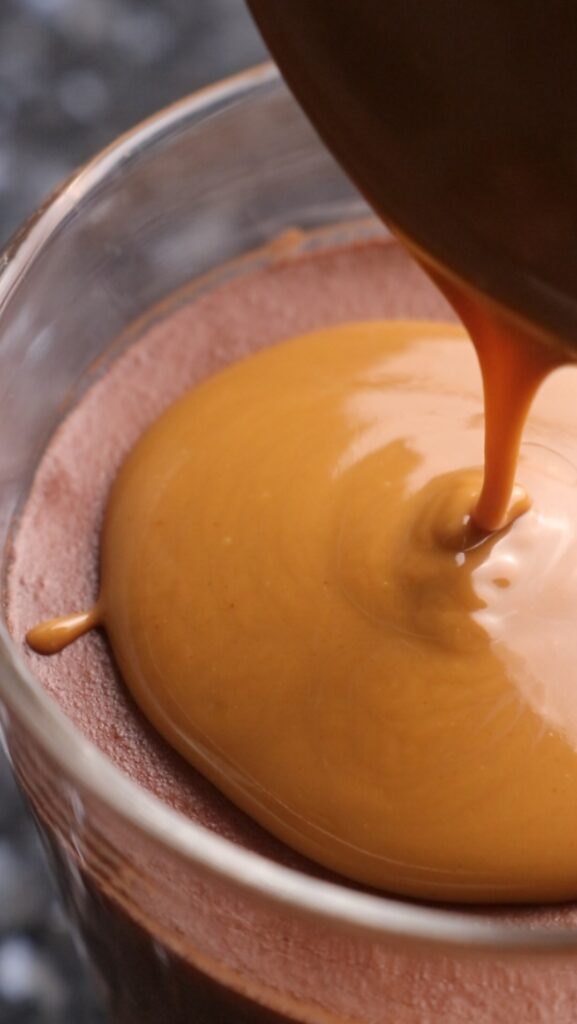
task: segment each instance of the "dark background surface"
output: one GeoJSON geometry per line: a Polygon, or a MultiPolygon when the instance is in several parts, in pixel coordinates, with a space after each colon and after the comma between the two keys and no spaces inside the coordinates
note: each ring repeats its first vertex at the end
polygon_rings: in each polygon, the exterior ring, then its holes
{"type": "MultiPolygon", "coordinates": [[[[168,103],[206,83],[264,59],[265,53],[242,0],[0,0],[0,244],[4,243],[25,218],[64,176],[121,132],[168,103]]],[[[106,1017],[80,960],[48,875],[35,831],[12,782],[8,768],[0,752],[0,1024],[104,1024],[106,1017]]]]}

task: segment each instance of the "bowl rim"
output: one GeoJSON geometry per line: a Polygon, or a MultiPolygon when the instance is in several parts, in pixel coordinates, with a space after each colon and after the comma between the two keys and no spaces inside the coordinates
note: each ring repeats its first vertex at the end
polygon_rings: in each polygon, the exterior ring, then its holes
{"type": "MultiPolygon", "coordinates": [[[[32,738],[71,781],[137,830],[193,864],[197,869],[286,908],[336,926],[344,926],[374,938],[435,945],[440,948],[471,947],[480,949],[547,952],[577,948],[577,929],[530,927],[482,918],[477,913],[426,906],[383,895],[359,891],[328,881],[315,879],[298,870],[280,865],[213,833],[174,810],[126,776],[117,766],[75,727],[32,674],[2,620],[0,624],[0,701],[23,725],[32,738]]],[[[286,90],[275,65],[267,62],[223,80],[179,100],[126,132],[73,174],[32,215],[7,244],[0,258],[0,344],[3,313],[18,287],[56,233],[100,184],[161,138],[177,130],[195,127],[218,111],[258,97],[286,90]]],[[[6,711],[1,715],[6,729],[6,711]]]]}

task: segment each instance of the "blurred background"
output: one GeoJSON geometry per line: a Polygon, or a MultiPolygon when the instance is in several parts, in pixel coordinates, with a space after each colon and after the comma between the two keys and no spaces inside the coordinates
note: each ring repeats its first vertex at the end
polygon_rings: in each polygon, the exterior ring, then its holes
{"type": "MultiPolygon", "coordinates": [[[[11,234],[58,182],[113,138],[154,111],[202,85],[264,59],[265,53],[242,0],[0,0],[0,244],[4,244],[11,234]]],[[[0,1024],[105,1024],[106,1018],[99,1003],[98,994],[77,950],[51,885],[33,825],[18,796],[0,752],[0,1024]]]]}

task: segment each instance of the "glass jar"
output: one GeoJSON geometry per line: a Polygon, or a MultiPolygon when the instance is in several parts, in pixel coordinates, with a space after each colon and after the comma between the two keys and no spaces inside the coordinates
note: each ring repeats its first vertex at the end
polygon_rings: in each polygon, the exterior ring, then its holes
{"type": "MultiPolygon", "coordinates": [[[[523,919],[423,906],[308,876],[239,847],[176,813],[128,778],[81,734],[40,686],[2,623],[0,627],[0,693],[4,738],[14,769],[39,825],[69,911],[103,980],[116,1024],[207,1022],[297,1021],[301,1024],[460,1021],[541,1020],[535,999],[549,992],[557,1022],[568,1020],[577,1004],[577,982],[573,981],[577,928],[561,915],[549,926],[523,926],[523,919]]],[[[185,99],[124,136],[67,182],[27,224],[2,256],[0,282],[0,524],[4,577],[10,558],[10,535],[42,451],[73,397],[87,386],[96,361],[107,360],[125,329],[166,297],[196,278],[219,283],[224,265],[241,274],[268,256],[259,247],[298,228],[307,247],[333,244],[335,239],[384,233],[322,145],[272,67],[268,64],[185,99]]]]}

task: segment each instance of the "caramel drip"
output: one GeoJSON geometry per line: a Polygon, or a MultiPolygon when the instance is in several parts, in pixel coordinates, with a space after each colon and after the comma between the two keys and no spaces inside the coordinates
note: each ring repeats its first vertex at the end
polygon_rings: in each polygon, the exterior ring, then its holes
{"type": "MultiPolygon", "coordinates": [[[[314,859],[361,882],[415,896],[453,900],[508,901],[567,898],[577,893],[575,802],[577,795],[577,712],[573,700],[573,625],[577,612],[577,494],[557,468],[574,450],[572,389],[549,388],[538,398],[532,435],[560,441],[558,455],[544,445],[526,449],[520,481],[535,502],[531,509],[521,486],[510,494],[511,473],[482,471],[483,431],[478,369],[465,333],[453,325],[393,322],[351,325],[292,340],[243,361],[207,381],[169,409],[143,437],[125,463],[112,490],[103,530],[99,614],[122,674],[140,707],[167,740],[241,807],[277,836],[314,859]],[[500,529],[488,534],[471,517],[497,479],[503,494],[488,510],[500,529]]],[[[517,418],[528,404],[538,375],[529,372],[524,400],[512,403],[517,418]]],[[[66,638],[89,627],[90,615],[63,622],[66,638]]],[[[482,364],[487,351],[506,352],[490,333],[477,348],[482,364]]],[[[505,360],[508,388],[515,382],[515,354],[505,360]]],[[[498,388],[501,372],[484,369],[485,379],[498,388]]],[[[511,406],[498,401],[493,408],[506,415],[511,406]]]]}
{"type": "Polygon", "coordinates": [[[76,640],[101,624],[99,608],[95,606],[91,611],[73,614],[48,620],[36,626],[26,633],[26,643],[37,653],[45,655],[52,655],[60,652],[76,640]]]}
{"type": "Polygon", "coordinates": [[[533,336],[529,329],[519,326],[505,315],[491,308],[463,286],[454,284],[450,279],[429,269],[430,274],[449,300],[473,341],[479,361],[483,384],[485,421],[484,476],[482,491],[471,515],[479,530],[489,533],[500,529],[530,506],[530,498],[518,495],[512,502],[519,452],[525,423],[535,396],[541,384],[553,370],[568,360],[561,350],[533,336]]]}

